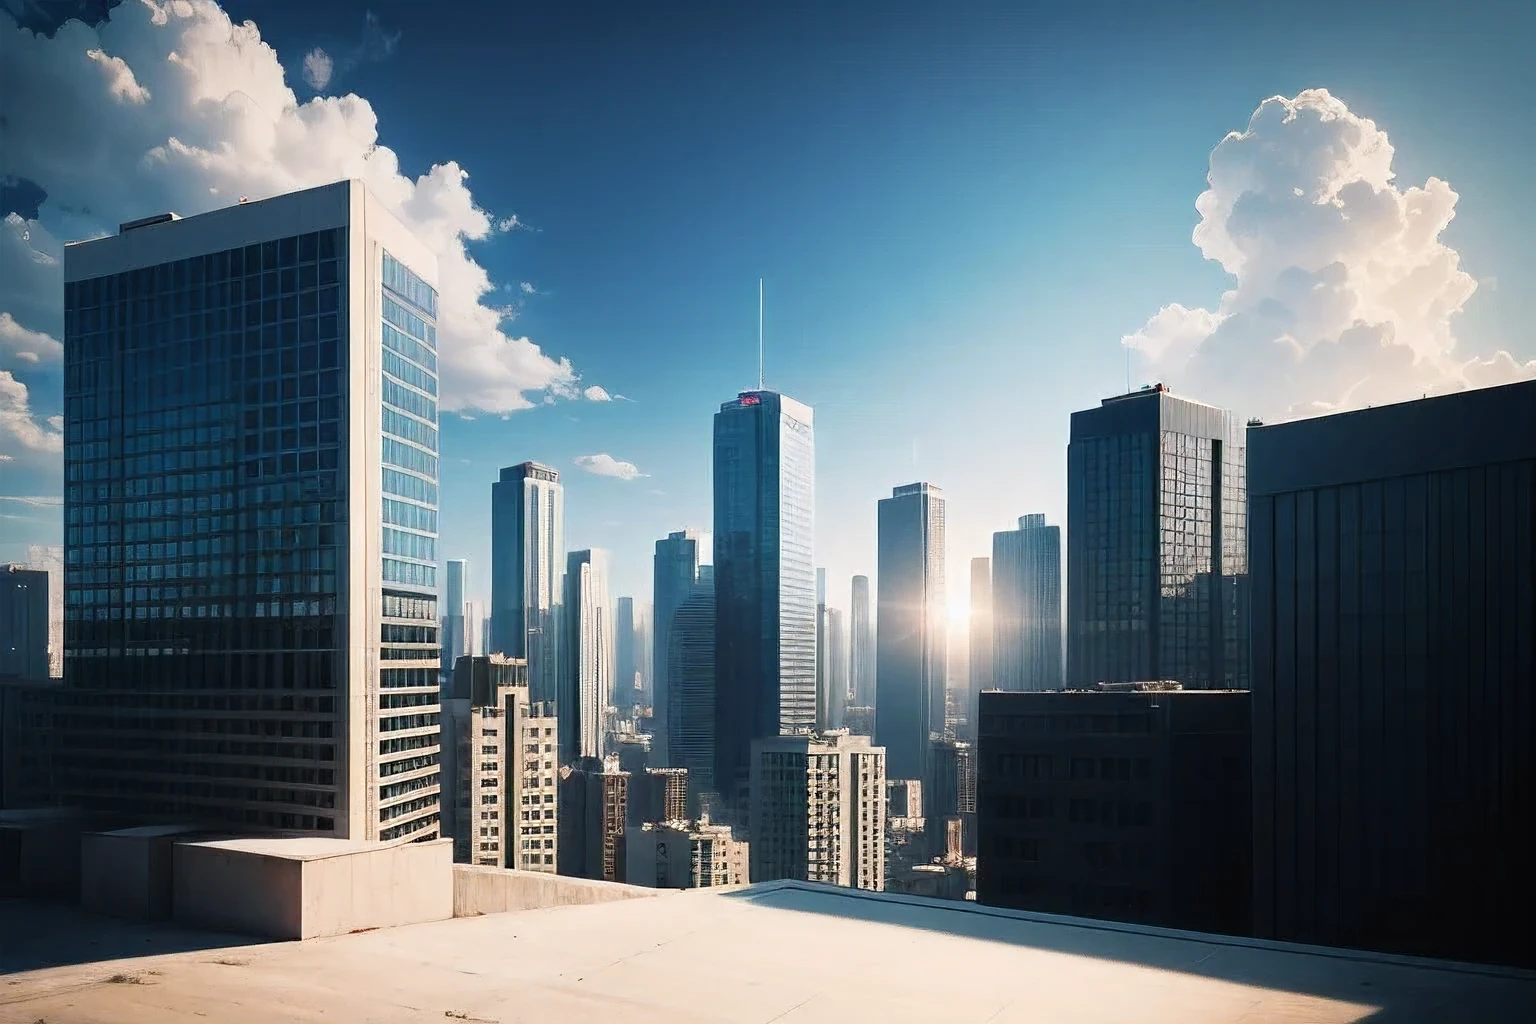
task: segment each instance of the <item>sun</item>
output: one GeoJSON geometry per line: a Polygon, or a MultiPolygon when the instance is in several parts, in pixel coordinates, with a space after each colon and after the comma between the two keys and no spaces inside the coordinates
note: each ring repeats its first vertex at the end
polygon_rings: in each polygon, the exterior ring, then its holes
{"type": "Polygon", "coordinates": [[[968,622],[970,617],[970,610],[968,605],[950,604],[947,608],[947,613],[949,621],[953,624],[959,625],[968,622]]]}

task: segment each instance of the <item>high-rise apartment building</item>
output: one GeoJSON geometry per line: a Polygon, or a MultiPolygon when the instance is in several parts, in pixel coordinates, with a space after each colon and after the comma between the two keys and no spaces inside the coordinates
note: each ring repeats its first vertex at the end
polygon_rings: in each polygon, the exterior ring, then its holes
{"type": "Polygon", "coordinates": [[[634,598],[627,596],[617,598],[614,625],[614,689],[610,698],[617,709],[622,713],[627,711],[635,702],[636,668],[636,627],[634,598]]]}
{"type": "Polygon", "coordinates": [[[716,603],[716,789],[739,809],[752,766],[751,741],[814,727],[816,707],[816,625],[813,550],[814,516],[814,426],[811,408],[777,392],[747,391],[722,405],[714,420],[713,482],[716,603]]]}
{"type": "Polygon", "coordinates": [[[583,758],[560,768],[559,874],[605,881],[624,882],[627,863],[625,847],[629,774],[621,769],[616,756],[604,758],[583,758]]]}
{"type": "Polygon", "coordinates": [[[826,599],[827,572],[823,567],[817,571],[817,655],[816,659],[817,703],[816,729],[820,731],[842,728],[848,693],[848,655],[841,611],[828,606],[826,599]]]}
{"type": "Polygon", "coordinates": [[[748,884],[748,844],[731,826],[703,821],[663,821],[630,826],[626,832],[627,883],[661,888],[686,889],[748,884]]]}
{"type": "Polygon", "coordinates": [[[673,611],[668,632],[666,733],[670,741],[670,764],[686,770],[696,788],[713,790],[714,760],[716,636],[715,621],[715,586],[712,566],[703,565],[690,593],[673,611]]]}
{"type": "Polygon", "coordinates": [[[1043,514],[1021,516],[1018,530],[994,533],[991,566],[991,622],[993,634],[992,678],[990,687],[1013,691],[1035,691],[1060,688],[1063,684],[1061,601],[1061,539],[1059,526],[1047,526],[1043,514]]]}
{"type": "Polygon", "coordinates": [[[852,578],[850,613],[850,673],[853,705],[872,709],[876,698],[875,671],[875,632],[871,609],[868,576],[857,575],[852,578]]]}
{"type": "Polygon", "coordinates": [[[800,735],[771,737],[754,741],[750,785],[751,881],[755,882],[789,878],[881,891],[885,882],[886,752],[865,738],[838,731],[822,736],[800,735]]]}
{"type": "Polygon", "coordinates": [[[671,656],[670,633],[677,610],[693,594],[700,577],[700,568],[708,559],[708,532],[690,528],[670,533],[667,537],[656,542],[653,563],[652,677],[651,688],[653,749],[660,764],[673,764],[668,733],[669,708],[673,706],[668,679],[668,663],[671,656]]]}
{"type": "Polygon", "coordinates": [[[978,797],[979,823],[977,900],[991,906],[1227,934],[1245,934],[1248,923],[1250,864],[1249,694],[1245,691],[1180,691],[1175,683],[1126,683],[1091,691],[1017,692],[988,691],[982,694],[978,797]]]}
{"type": "Polygon", "coordinates": [[[565,597],[563,609],[566,631],[566,646],[562,661],[566,673],[556,702],[561,724],[561,762],[568,763],[579,757],[592,758],[602,756],[604,728],[603,715],[613,689],[613,652],[612,607],[609,596],[610,562],[608,552],[597,548],[569,552],[565,576],[565,597]]]}
{"type": "Polygon", "coordinates": [[[1259,937],[1474,961],[1536,965],[1536,828],[1536,452],[1536,381],[1248,430],[1252,575],[1254,930],[1259,937]]]}
{"type": "Polygon", "coordinates": [[[463,560],[448,560],[445,564],[446,587],[441,612],[441,666],[445,675],[452,672],[460,657],[472,654],[469,609],[466,599],[467,562],[463,560]]]}
{"type": "Polygon", "coordinates": [[[926,779],[932,738],[944,732],[947,628],[948,619],[945,592],[945,501],[939,488],[929,483],[916,483],[894,488],[891,497],[878,501],[878,596],[876,658],[875,740],[886,750],[888,774],[893,778],[926,779]]]}
{"type": "Polygon", "coordinates": [[[49,575],[46,571],[28,569],[19,565],[0,566],[0,678],[11,676],[34,683],[49,679],[49,575]]]}
{"type": "Polygon", "coordinates": [[[444,832],[454,839],[455,861],[554,874],[558,818],[557,723],[549,706],[529,702],[525,663],[498,655],[463,657],[456,663],[449,690],[442,701],[444,719],[443,768],[444,832]]]}
{"type": "Polygon", "coordinates": [[[492,549],[491,644],[486,653],[501,653],[528,661],[531,699],[540,702],[557,702],[564,673],[561,657],[564,645],[562,610],[565,566],[563,490],[558,471],[533,461],[501,469],[498,480],[492,484],[492,549]]]}
{"type": "Polygon", "coordinates": [[[989,557],[973,557],[970,562],[970,611],[968,621],[968,643],[969,649],[967,719],[966,733],[974,743],[979,719],[979,694],[984,689],[994,687],[992,597],[991,561],[989,557]]]}
{"type": "Polygon", "coordinates": [[[118,233],[65,247],[64,466],[66,718],[59,769],[60,798],[71,805],[151,819],[311,831],[352,839],[427,839],[439,835],[439,663],[437,591],[438,438],[435,258],[356,180],[181,218],[166,214],[124,224],[118,233]]]}
{"type": "Polygon", "coordinates": [[[1091,686],[1103,681],[1177,680],[1187,688],[1247,688],[1246,458],[1242,428],[1230,412],[1172,395],[1163,385],[1157,386],[1103,400],[1099,408],[1073,413],[1068,454],[1068,686],[1091,686]]]}

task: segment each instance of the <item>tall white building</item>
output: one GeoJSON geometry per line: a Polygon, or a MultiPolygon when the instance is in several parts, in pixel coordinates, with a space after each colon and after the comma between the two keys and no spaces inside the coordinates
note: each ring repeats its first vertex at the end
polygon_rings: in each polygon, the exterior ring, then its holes
{"type": "Polygon", "coordinates": [[[565,567],[563,493],[558,471],[531,461],[501,469],[499,479],[492,486],[491,649],[486,653],[500,653],[527,661],[531,699],[540,702],[556,701],[563,676],[561,657],[564,644],[561,608],[564,594],[563,575],[565,567]]]}
{"type": "Polygon", "coordinates": [[[436,258],[358,181],[345,181],[185,218],[163,214],[123,224],[118,234],[66,246],[64,368],[65,694],[80,741],[57,768],[60,797],[73,806],[154,820],[299,830],[352,839],[428,839],[439,835],[438,455],[436,258]]]}
{"type": "Polygon", "coordinates": [[[569,552],[565,573],[566,673],[556,704],[561,724],[560,762],[567,764],[579,757],[602,757],[603,713],[613,690],[614,636],[610,595],[610,561],[608,552],[599,548],[569,552]]]}
{"type": "Polygon", "coordinates": [[[869,739],[840,730],[820,736],[804,735],[768,737],[753,742],[750,781],[750,872],[753,883],[787,878],[883,891],[885,872],[886,774],[884,749],[870,744],[869,739]]]}

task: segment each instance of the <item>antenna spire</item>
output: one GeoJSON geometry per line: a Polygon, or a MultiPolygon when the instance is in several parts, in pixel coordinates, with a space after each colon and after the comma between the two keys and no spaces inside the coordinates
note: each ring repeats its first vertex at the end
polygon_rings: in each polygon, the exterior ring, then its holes
{"type": "Polygon", "coordinates": [[[758,390],[764,390],[764,373],[763,314],[764,303],[763,294],[763,279],[759,278],[759,373],[758,390]]]}

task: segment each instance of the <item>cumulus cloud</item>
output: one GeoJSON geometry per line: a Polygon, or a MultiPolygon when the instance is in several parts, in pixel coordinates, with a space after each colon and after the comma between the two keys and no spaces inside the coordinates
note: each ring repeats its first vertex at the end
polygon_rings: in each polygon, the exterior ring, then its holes
{"type": "Polygon", "coordinates": [[[0,312],[0,360],[7,364],[13,361],[35,365],[56,362],[62,358],[63,348],[60,342],[46,333],[30,330],[20,325],[9,312],[0,312]]]}
{"type": "Polygon", "coordinates": [[[573,462],[580,468],[595,475],[611,477],[628,481],[647,476],[640,472],[635,464],[617,459],[606,453],[578,456],[573,462]]]}
{"type": "MultiPolygon", "coordinates": [[[[62,248],[58,238],[83,238],[114,230],[119,222],[168,209],[190,215],[233,202],[236,196],[263,197],[347,178],[360,178],[439,257],[441,396],[445,409],[505,412],[528,408],[548,397],[579,398],[579,377],[568,360],[550,357],[533,340],[504,332],[501,312],[484,302],[495,286],[465,246],[492,233],[492,217],[474,201],[464,169],[448,160],[413,178],[402,172],[395,153],[381,142],[374,110],[357,95],[315,97],[301,103],[285,81],[283,65],[251,21],[236,25],[213,0],[128,1],[97,27],[70,20],[50,36],[34,34],[0,12],[0,181],[30,182],[47,195],[33,219],[11,212],[0,226],[0,309],[29,331],[62,337],[62,248]]],[[[372,18],[363,46],[370,54],[390,51],[399,37],[383,32],[372,18]]]]}
{"type": "Polygon", "coordinates": [[[330,83],[334,69],[334,62],[330,55],[322,48],[316,47],[305,55],[302,66],[302,72],[305,82],[316,91],[324,90],[330,83]]]}
{"type": "Polygon", "coordinates": [[[583,393],[585,398],[591,401],[600,402],[608,402],[614,400],[608,391],[600,386],[594,385],[586,388],[583,393]]]}
{"type": "Polygon", "coordinates": [[[536,288],[531,282],[524,281],[520,283],[520,289],[523,294],[531,295],[536,293],[536,288]]]}
{"type": "Polygon", "coordinates": [[[1248,413],[1272,416],[1358,407],[1536,375],[1536,361],[1522,364],[1504,351],[1483,359],[1459,352],[1451,324],[1479,285],[1460,265],[1459,254],[1440,241],[1459,199],[1447,183],[1432,176],[1423,187],[1394,185],[1393,149],[1385,132],[1321,88],[1290,98],[1272,97],[1258,107],[1245,131],[1231,133],[1211,152],[1208,187],[1195,202],[1201,217],[1192,238],[1206,258],[1219,262],[1235,281],[1214,310],[1169,304],[1123,341],[1143,355],[1151,369],[1180,390],[1248,413]]]}
{"type": "Polygon", "coordinates": [[[7,462],[45,464],[57,461],[57,457],[62,451],[62,422],[59,416],[40,417],[32,410],[27,386],[8,371],[0,369],[0,454],[7,462]]]}

